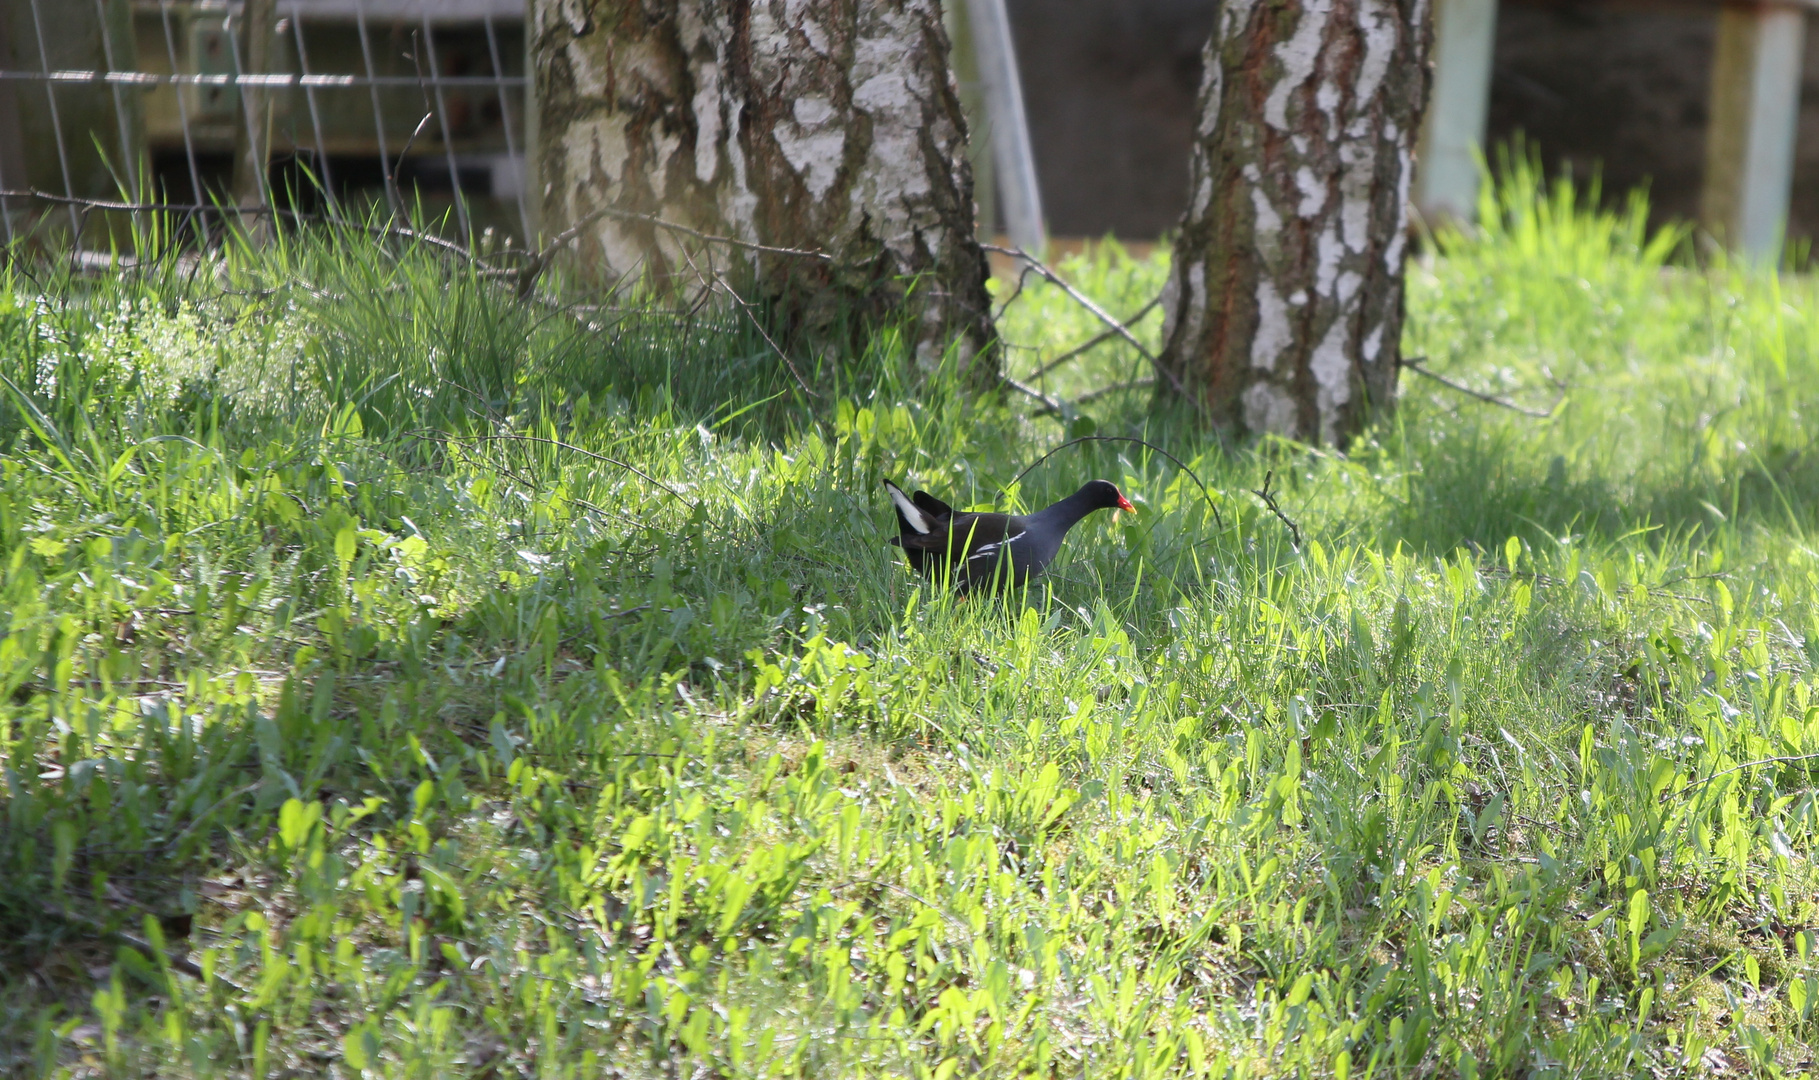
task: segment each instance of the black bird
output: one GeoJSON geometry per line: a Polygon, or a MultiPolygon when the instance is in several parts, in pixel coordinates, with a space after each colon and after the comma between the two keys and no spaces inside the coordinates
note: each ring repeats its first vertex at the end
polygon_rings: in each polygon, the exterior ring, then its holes
{"type": "Polygon", "coordinates": [[[1034,514],[960,513],[923,490],[908,497],[896,484],[885,480],[900,523],[900,534],[889,541],[903,548],[912,569],[940,580],[951,579],[957,592],[965,593],[976,587],[1023,586],[1041,573],[1057,554],[1068,531],[1085,516],[1098,509],[1136,510],[1112,482],[1091,480],[1072,495],[1034,514]]]}

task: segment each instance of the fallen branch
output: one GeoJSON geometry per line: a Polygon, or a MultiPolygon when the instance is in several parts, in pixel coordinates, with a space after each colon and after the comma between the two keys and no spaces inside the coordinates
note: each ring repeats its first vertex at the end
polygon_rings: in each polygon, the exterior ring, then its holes
{"type": "Polygon", "coordinates": [[[801,391],[809,397],[819,400],[821,396],[810,388],[788,355],[771,336],[751,309],[751,305],[726,281],[723,273],[716,271],[714,276],[718,287],[723,288],[749,320],[760,335],[782,362],[801,391]]]}
{"type": "Polygon", "coordinates": [[[1004,376],[1003,381],[1005,385],[1042,403],[1044,407],[1034,415],[1039,416],[1050,414],[1063,415],[1073,410],[1067,402],[1008,376],[1004,376]]]}
{"type": "Polygon", "coordinates": [[[1077,290],[1046,265],[1020,248],[1008,248],[995,245],[980,245],[986,250],[1021,259],[1034,271],[1062,291],[1138,351],[1173,388],[1184,399],[1189,397],[1186,389],[1179,379],[1160,362],[1134,335],[1125,324],[1114,318],[1089,297],[1077,290]]]}
{"type": "Polygon", "coordinates": [[[1433,380],[1448,388],[1480,401],[1510,410],[1535,419],[1550,419],[1566,397],[1564,389],[1546,411],[1535,410],[1501,397],[1480,391],[1447,378],[1425,367],[1422,362],[1425,358],[1404,358],[1399,361],[1400,366],[1433,380]]]}
{"type": "Polygon", "coordinates": [[[1719,777],[1747,769],[1765,765],[1797,763],[1806,761],[1819,760],[1819,752],[1799,755],[1779,756],[1749,761],[1726,769],[1713,772],[1705,777],[1690,783],[1672,794],[1677,795],[1684,795],[1706,784],[1719,777]]]}
{"type": "MultiPolygon", "coordinates": [[[[1080,356],[1118,334],[1118,329],[1108,328],[1085,342],[1071,349],[1045,364],[1028,377],[1031,382],[1035,382],[1058,367],[1080,356]]],[[[1127,323],[1133,324],[1139,321],[1160,303],[1161,297],[1157,296],[1128,318],[1127,323]]]]}
{"type": "Polygon", "coordinates": [[[1004,488],[1014,487],[1030,472],[1061,450],[1086,442],[1101,441],[1133,443],[1147,448],[1167,459],[1192,478],[1199,487],[1212,511],[1216,523],[1223,530],[1223,521],[1217,502],[1211,498],[1210,491],[1195,471],[1173,455],[1152,443],[1140,438],[1124,436],[1087,435],[1070,439],[1048,451],[1014,477],[1004,488]]]}
{"type": "Polygon", "coordinates": [[[1044,407],[1031,415],[1038,417],[1053,414],[1063,416],[1075,411],[1080,406],[1121,391],[1155,386],[1155,379],[1139,379],[1113,384],[1090,391],[1070,402],[1047,394],[1039,389],[1007,377],[1003,380],[1008,386],[1042,402],[1044,407]]]}
{"type": "Polygon", "coordinates": [[[589,213],[554,238],[532,257],[522,269],[514,272],[519,275],[518,293],[522,297],[526,296],[556,253],[579,236],[589,227],[604,218],[641,222],[674,233],[710,243],[718,243],[744,250],[831,262],[833,257],[823,252],[772,246],[708,233],[650,215],[611,207],[601,207],[589,213]]]}
{"type": "Polygon", "coordinates": [[[0,190],[0,200],[12,198],[30,199],[89,210],[99,210],[129,213],[163,213],[193,215],[284,217],[289,220],[322,222],[358,230],[377,237],[402,239],[431,246],[459,256],[486,271],[500,273],[466,247],[439,237],[403,226],[389,225],[365,225],[338,217],[272,206],[211,203],[156,203],[93,199],[57,195],[32,189],[24,190],[0,190]]]}
{"type": "MultiPolygon", "coordinates": [[[[160,959],[173,971],[199,981],[205,978],[202,968],[194,962],[167,950],[158,949],[143,937],[125,930],[110,928],[98,920],[44,900],[41,906],[46,914],[83,928],[99,937],[132,947],[153,960],[160,959]]],[[[243,989],[222,977],[221,981],[238,991],[243,989]]]]}
{"type": "Polygon", "coordinates": [[[1252,493],[1260,498],[1266,506],[1290,531],[1293,545],[1297,551],[1302,548],[1302,536],[1298,524],[1283,511],[1270,489],[1273,476],[1273,470],[1267,471],[1262,489],[1252,489],[1252,493]]]}
{"type": "Polygon", "coordinates": [[[1156,384],[1156,380],[1152,378],[1131,380],[1113,384],[1095,389],[1086,393],[1075,399],[1074,404],[1079,406],[1122,391],[1152,387],[1156,384]]]}
{"type": "Polygon", "coordinates": [[[518,434],[461,436],[435,432],[417,432],[418,436],[430,441],[467,442],[523,442],[546,445],[576,453],[622,469],[635,475],[672,496],[692,510],[701,510],[700,505],[688,498],[679,491],[629,463],[554,439],[518,434]]]}

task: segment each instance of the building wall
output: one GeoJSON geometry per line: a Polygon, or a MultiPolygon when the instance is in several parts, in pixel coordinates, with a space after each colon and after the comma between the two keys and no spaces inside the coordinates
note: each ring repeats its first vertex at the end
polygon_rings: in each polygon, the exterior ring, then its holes
{"type": "MultiPolygon", "coordinates": [[[[1647,185],[1655,222],[1696,217],[1701,183],[1716,5],[1682,0],[1505,0],[1499,11],[1487,141],[1492,149],[1521,135],[1554,175],[1563,168],[1582,180],[1599,174],[1606,201],[1620,201],[1631,188],[1647,185]]],[[[1010,0],[1046,213],[1054,235],[1152,239],[1173,226],[1184,203],[1194,98],[1200,78],[1199,54],[1217,6],[1212,0],[1010,0]]],[[[1790,228],[1793,237],[1819,237],[1819,26],[1809,29],[1790,228]]]]}
{"type": "MultiPolygon", "coordinates": [[[[1715,23],[1714,7],[1657,5],[1642,9],[1613,5],[1504,3],[1500,7],[1490,102],[1489,145],[1495,147],[1521,138],[1540,153],[1551,176],[1564,169],[1580,180],[1600,175],[1607,202],[1646,184],[1655,221],[1696,217],[1704,163],[1705,135],[1715,23]]],[[[1819,143],[1809,140],[1810,150],[1819,151],[1819,143]]]]}
{"type": "Polygon", "coordinates": [[[1173,227],[1185,203],[1194,103],[1201,75],[1200,51],[1209,35],[1217,5],[1213,0],[1009,0],[1042,196],[1051,234],[1059,236],[1116,236],[1150,240],[1173,227]]]}

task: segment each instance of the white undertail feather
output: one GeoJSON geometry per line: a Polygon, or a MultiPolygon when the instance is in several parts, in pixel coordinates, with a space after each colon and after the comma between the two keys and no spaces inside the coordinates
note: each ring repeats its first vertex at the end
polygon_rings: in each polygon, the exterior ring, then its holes
{"type": "Polygon", "coordinates": [[[931,532],[931,526],[926,516],[903,491],[890,481],[885,481],[885,485],[897,507],[911,527],[918,533],[925,534],[931,532]]]}

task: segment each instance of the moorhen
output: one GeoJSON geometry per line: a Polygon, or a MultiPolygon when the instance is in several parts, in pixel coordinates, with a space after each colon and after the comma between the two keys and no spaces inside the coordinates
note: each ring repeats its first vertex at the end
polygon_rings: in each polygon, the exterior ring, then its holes
{"type": "Polygon", "coordinates": [[[1042,573],[1058,552],[1068,530],[1088,514],[1100,509],[1136,510],[1113,483],[1103,480],[1088,481],[1075,493],[1034,514],[960,513],[922,490],[909,497],[897,485],[885,479],[900,523],[900,534],[888,541],[902,548],[912,569],[940,580],[951,579],[957,592],[963,595],[975,587],[1022,586],[1042,573]]]}

